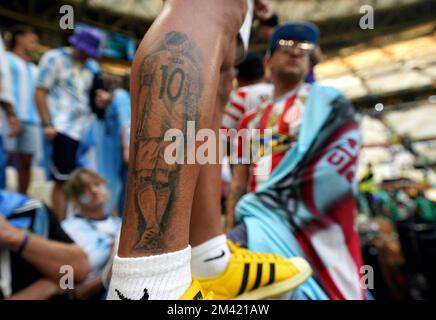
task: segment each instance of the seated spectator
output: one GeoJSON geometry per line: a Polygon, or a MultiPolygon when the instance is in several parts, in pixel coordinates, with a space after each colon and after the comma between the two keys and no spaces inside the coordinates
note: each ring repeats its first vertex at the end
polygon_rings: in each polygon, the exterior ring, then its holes
{"type": "Polygon", "coordinates": [[[105,290],[102,277],[106,266],[110,261],[114,246],[115,241],[118,235],[121,225],[121,220],[117,217],[105,215],[105,206],[108,200],[107,184],[101,176],[89,169],[81,168],[74,171],[71,175],[65,186],[66,195],[68,200],[74,204],[75,213],[62,222],[62,226],[67,233],[86,253],[91,266],[91,271],[84,283],[75,291],[77,299],[97,299],[104,298],[105,290]]]}
{"type": "Polygon", "coordinates": [[[60,267],[66,265],[71,266],[74,271],[74,281],[79,282],[85,279],[90,269],[87,258],[83,250],[71,240],[62,229],[54,214],[44,205],[40,202],[19,194],[0,190],[0,298],[15,299],[49,299],[66,292],[62,291],[59,285],[59,280],[65,274],[60,272],[60,267]]]}

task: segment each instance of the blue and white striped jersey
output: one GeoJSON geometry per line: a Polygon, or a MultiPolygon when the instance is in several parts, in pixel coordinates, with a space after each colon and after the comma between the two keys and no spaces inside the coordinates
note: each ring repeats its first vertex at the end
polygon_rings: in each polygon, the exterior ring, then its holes
{"type": "MultiPolygon", "coordinates": [[[[13,102],[10,74],[10,69],[8,66],[8,62],[2,37],[0,33],[0,101],[12,104],[13,102]]],[[[8,126],[4,112],[2,108],[0,108],[0,137],[8,135],[8,126]]],[[[4,153],[3,147],[1,147],[0,152],[4,153]]]]}
{"type": "Polygon", "coordinates": [[[10,69],[12,83],[13,103],[16,114],[19,120],[36,124],[40,122],[40,120],[34,98],[35,86],[37,74],[37,67],[34,63],[25,61],[20,57],[12,52],[6,54],[10,69]]]}
{"type": "Polygon", "coordinates": [[[100,275],[111,257],[112,251],[114,248],[115,241],[120,231],[121,225],[121,220],[119,217],[107,216],[101,219],[90,219],[77,215],[73,215],[62,221],[62,226],[65,231],[73,240],[77,244],[84,250],[88,257],[91,267],[91,271],[88,277],[88,281],[100,275]]]}
{"type": "Polygon", "coordinates": [[[89,98],[90,90],[92,86],[94,75],[99,69],[97,62],[91,59],[86,60],[83,64],[73,59],[72,52],[72,48],[66,47],[51,50],[44,54],[39,65],[39,72],[36,86],[45,88],[50,91],[48,103],[54,126],[57,131],[75,140],[81,140],[88,131],[94,117],[92,113],[89,98]]]}
{"type": "Polygon", "coordinates": [[[12,104],[13,100],[11,87],[10,70],[8,67],[8,63],[5,50],[4,44],[1,33],[0,36],[0,101],[6,102],[12,104]]]}

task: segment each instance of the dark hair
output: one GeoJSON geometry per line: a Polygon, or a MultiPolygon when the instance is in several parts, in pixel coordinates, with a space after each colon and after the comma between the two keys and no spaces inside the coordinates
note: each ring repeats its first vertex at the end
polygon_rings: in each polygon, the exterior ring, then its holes
{"type": "Polygon", "coordinates": [[[11,28],[11,37],[10,48],[13,49],[14,49],[16,45],[17,37],[23,35],[30,33],[36,33],[34,29],[30,26],[24,25],[16,25],[11,28]]]}
{"type": "Polygon", "coordinates": [[[279,19],[277,14],[273,14],[269,19],[260,21],[259,23],[259,27],[264,27],[262,26],[270,27],[274,28],[275,27],[279,24],[279,19]]]}
{"type": "Polygon", "coordinates": [[[264,70],[263,55],[259,52],[248,52],[247,56],[243,62],[236,66],[237,73],[237,77],[243,80],[248,81],[253,81],[261,79],[264,75],[264,70]]]}

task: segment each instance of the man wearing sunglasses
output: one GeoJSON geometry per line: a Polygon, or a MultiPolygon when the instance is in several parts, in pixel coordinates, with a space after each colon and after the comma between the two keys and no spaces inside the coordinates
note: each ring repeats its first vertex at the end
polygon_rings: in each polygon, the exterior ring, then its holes
{"type": "MultiPolygon", "coordinates": [[[[240,122],[240,129],[273,129],[272,159],[270,173],[276,167],[287,151],[295,145],[301,123],[301,117],[308,94],[311,86],[305,82],[306,77],[310,71],[310,55],[317,45],[319,37],[319,31],[315,25],[304,22],[293,22],[279,26],[274,33],[270,41],[265,61],[266,67],[270,69],[274,88],[273,99],[265,103],[254,111],[245,115],[240,122]]],[[[230,193],[233,200],[227,205],[227,227],[233,224],[235,204],[243,194],[237,190],[254,192],[261,183],[271,175],[255,174],[259,163],[255,164],[240,164],[235,167],[230,193]]]]}
{"type": "MultiPolygon", "coordinates": [[[[311,68],[310,58],[316,49],[319,39],[319,30],[314,24],[303,22],[291,22],[277,27],[270,41],[265,65],[270,68],[274,89],[273,98],[242,118],[239,129],[271,129],[272,135],[271,140],[264,136],[258,150],[252,150],[253,164],[242,161],[234,169],[230,191],[236,200],[227,207],[227,226],[237,224],[228,235],[230,239],[255,252],[272,252],[288,257],[303,254],[313,266],[316,279],[311,278],[294,291],[292,299],[363,299],[366,295],[360,286],[359,275],[362,260],[358,235],[354,227],[354,215],[356,208],[354,196],[356,165],[361,143],[357,117],[352,106],[337,89],[305,81],[311,68]]],[[[243,161],[243,146],[238,145],[239,157],[243,161]]]]}

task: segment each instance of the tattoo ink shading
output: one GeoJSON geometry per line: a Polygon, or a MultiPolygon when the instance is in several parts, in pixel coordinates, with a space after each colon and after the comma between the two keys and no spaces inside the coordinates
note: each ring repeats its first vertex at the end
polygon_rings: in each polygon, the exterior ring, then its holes
{"type": "Polygon", "coordinates": [[[136,239],[133,249],[157,252],[165,251],[165,234],[168,224],[172,217],[174,204],[177,200],[177,194],[180,190],[180,184],[179,180],[181,165],[177,164],[166,164],[164,157],[165,148],[172,142],[164,141],[165,132],[171,128],[177,128],[184,132],[186,142],[186,129],[187,121],[198,121],[200,117],[199,105],[204,85],[201,56],[199,51],[185,34],[174,31],[166,34],[164,41],[146,55],[141,62],[139,74],[139,89],[135,101],[139,117],[136,125],[133,146],[133,161],[130,172],[133,181],[134,209],[137,219],[137,232],[136,239]]]}

